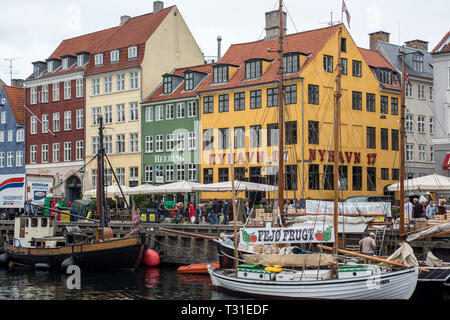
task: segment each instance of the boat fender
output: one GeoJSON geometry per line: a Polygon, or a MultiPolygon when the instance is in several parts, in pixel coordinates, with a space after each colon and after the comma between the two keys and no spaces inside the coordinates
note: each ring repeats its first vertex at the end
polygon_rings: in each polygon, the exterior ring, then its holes
{"type": "Polygon", "coordinates": [[[4,267],[8,266],[8,263],[9,259],[7,253],[4,253],[0,254],[0,267],[4,267]]]}
{"type": "Polygon", "coordinates": [[[271,266],[267,267],[263,270],[271,272],[278,273],[284,270],[280,267],[269,267],[271,266]]]}
{"type": "Polygon", "coordinates": [[[36,263],[34,267],[36,268],[34,269],[39,269],[46,270],[50,269],[50,265],[46,263],[36,263]]]}
{"type": "Polygon", "coordinates": [[[142,261],[145,267],[153,267],[158,266],[160,262],[160,258],[158,253],[156,251],[149,249],[147,249],[145,253],[142,261]]]}
{"type": "Polygon", "coordinates": [[[62,270],[66,270],[69,266],[74,265],[74,261],[73,257],[68,257],[70,258],[66,258],[61,264],[61,268],[62,270]]]}

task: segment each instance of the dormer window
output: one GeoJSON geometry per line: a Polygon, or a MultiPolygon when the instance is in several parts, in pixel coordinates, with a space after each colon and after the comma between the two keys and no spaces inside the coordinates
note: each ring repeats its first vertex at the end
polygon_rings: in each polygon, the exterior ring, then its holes
{"type": "Polygon", "coordinates": [[[101,54],[96,54],[95,57],[95,66],[103,65],[103,53],[99,53],[101,54]]]}
{"type": "Polygon", "coordinates": [[[300,66],[299,59],[299,54],[297,53],[288,53],[283,56],[283,66],[284,72],[288,74],[291,73],[297,73],[299,70],[299,64],[300,66]]]}
{"type": "Polygon", "coordinates": [[[84,57],[83,55],[79,55],[77,58],[77,66],[80,67],[84,66],[84,57]]]}
{"type": "Polygon", "coordinates": [[[391,70],[381,69],[380,72],[380,82],[385,83],[383,84],[388,84],[392,85],[392,72],[391,70]]]}
{"type": "Polygon", "coordinates": [[[137,58],[137,46],[132,46],[128,48],[128,59],[132,59],[137,58]]]}
{"type": "Polygon", "coordinates": [[[260,60],[247,60],[246,63],[245,78],[248,79],[253,79],[261,77],[262,73],[262,61],[260,60]]]}
{"type": "Polygon", "coordinates": [[[420,53],[414,53],[412,57],[413,66],[413,70],[417,72],[423,72],[423,55],[420,53]]]}
{"type": "Polygon", "coordinates": [[[49,61],[47,64],[47,68],[48,72],[49,73],[53,72],[54,67],[54,63],[53,61],[49,61]]]}
{"type": "Polygon", "coordinates": [[[40,74],[40,70],[38,65],[34,65],[33,70],[34,68],[34,77],[37,78],[40,74]]]}
{"type": "Polygon", "coordinates": [[[194,73],[192,72],[187,72],[189,73],[185,73],[185,91],[189,91],[194,89],[194,73]]]}
{"type": "Polygon", "coordinates": [[[226,65],[217,65],[219,66],[214,66],[213,71],[213,83],[223,83],[228,81],[228,66],[226,65]]]}
{"type": "Polygon", "coordinates": [[[166,94],[170,94],[172,91],[172,77],[170,76],[165,76],[163,82],[163,93],[166,94]]]}
{"type": "Polygon", "coordinates": [[[118,50],[114,50],[112,51],[111,52],[111,63],[118,62],[120,59],[120,51],[118,50]]]}
{"type": "Polygon", "coordinates": [[[67,70],[68,68],[69,60],[68,58],[64,58],[62,61],[62,70],[67,70]]]}

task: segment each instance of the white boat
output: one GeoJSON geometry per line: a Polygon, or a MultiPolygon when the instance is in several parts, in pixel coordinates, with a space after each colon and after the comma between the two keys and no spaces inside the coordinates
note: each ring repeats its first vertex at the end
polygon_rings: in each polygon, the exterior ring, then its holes
{"type": "MultiPolygon", "coordinates": [[[[277,274],[267,271],[257,274],[264,279],[257,279],[250,277],[247,270],[238,271],[238,276],[232,271],[224,269],[213,269],[208,264],[208,269],[213,285],[219,288],[247,295],[262,297],[269,297],[303,299],[360,300],[408,300],[412,295],[416,286],[419,272],[417,268],[406,268],[396,271],[380,273],[378,267],[371,265],[358,265],[363,271],[340,271],[337,279],[317,279],[311,280],[306,277],[301,281],[293,277],[289,280],[277,280],[277,274]],[[247,278],[243,275],[247,271],[247,278]]],[[[294,271],[282,271],[288,273],[294,271]]]]}

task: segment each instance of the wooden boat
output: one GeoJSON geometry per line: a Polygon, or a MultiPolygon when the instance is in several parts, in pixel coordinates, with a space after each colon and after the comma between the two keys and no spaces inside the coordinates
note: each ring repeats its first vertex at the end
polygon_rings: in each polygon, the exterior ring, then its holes
{"type": "MultiPolygon", "coordinates": [[[[16,265],[33,268],[54,269],[59,270],[64,269],[71,265],[76,265],[83,269],[97,269],[134,268],[138,266],[149,243],[147,236],[140,231],[141,223],[140,218],[137,214],[133,204],[132,212],[134,228],[129,234],[122,238],[114,238],[112,230],[108,225],[109,221],[106,206],[106,201],[104,183],[104,174],[99,174],[97,185],[97,205],[100,215],[100,221],[86,218],[82,218],[101,224],[97,229],[95,238],[90,238],[83,234],[78,227],[65,227],[62,235],[56,236],[57,214],[69,214],[58,210],[48,208],[55,216],[24,216],[16,217],[15,222],[14,238],[8,240],[4,245],[8,260],[16,265]]],[[[98,173],[104,173],[103,120],[100,116],[100,147],[97,155],[98,173]]],[[[42,207],[29,203],[37,207],[42,207]]]]}
{"type": "MultiPolygon", "coordinates": [[[[208,270],[207,268],[208,264],[204,263],[201,263],[197,264],[193,264],[186,266],[180,266],[177,270],[178,273],[183,274],[208,274],[208,270]]],[[[214,269],[220,267],[219,262],[212,264],[209,265],[214,269]]]]}

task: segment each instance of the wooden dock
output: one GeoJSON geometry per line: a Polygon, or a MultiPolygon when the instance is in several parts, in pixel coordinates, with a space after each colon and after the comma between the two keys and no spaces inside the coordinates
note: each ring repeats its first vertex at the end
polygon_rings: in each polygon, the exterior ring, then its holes
{"type": "MultiPolygon", "coordinates": [[[[171,263],[176,264],[213,263],[218,261],[217,249],[215,243],[210,238],[218,237],[222,233],[229,235],[234,234],[233,225],[185,224],[163,224],[143,223],[143,226],[150,238],[150,248],[158,252],[162,263],[171,263]],[[179,234],[164,231],[160,229],[172,229],[185,233],[179,234]],[[193,237],[188,234],[195,234],[202,235],[205,237],[193,237]]],[[[416,255],[419,260],[431,250],[435,256],[450,262],[450,242],[444,237],[440,237],[432,240],[430,239],[415,241],[411,243],[416,255]]],[[[380,255],[387,255],[395,250],[399,236],[399,231],[387,229],[385,235],[380,255]]],[[[97,225],[89,222],[58,222],[57,233],[61,232],[64,227],[69,225],[74,226],[78,226],[85,233],[94,237],[97,225]]],[[[340,247],[347,249],[356,248],[359,240],[367,234],[357,233],[340,234],[340,247]]],[[[111,221],[110,225],[113,230],[115,236],[124,236],[132,230],[133,226],[131,221],[111,221]]],[[[5,235],[12,237],[14,233],[14,221],[6,221],[0,221],[0,252],[5,235]]]]}

